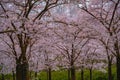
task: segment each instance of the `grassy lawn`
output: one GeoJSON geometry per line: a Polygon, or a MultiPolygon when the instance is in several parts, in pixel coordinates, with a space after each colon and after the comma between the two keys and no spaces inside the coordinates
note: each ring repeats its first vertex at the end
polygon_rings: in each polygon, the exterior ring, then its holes
{"type": "MultiPolygon", "coordinates": [[[[52,74],[52,80],[68,80],[68,78],[67,71],[63,70],[61,71],[53,71],[52,74]]],[[[93,80],[108,80],[107,77],[107,75],[108,77],[107,72],[106,73],[96,70],[94,70],[93,73],[93,80]]],[[[38,77],[42,80],[47,80],[46,75],[46,73],[44,72],[42,72],[38,74],[38,77]]],[[[85,70],[84,74],[84,78],[85,80],[89,80],[90,75],[89,77],[89,71],[87,70],[85,70]]],[[[81,71],[76,71],[76,80],[80,80],[81,79],[80,72],[81,71]]],[[[116,80],[116,68],[114,67],[112,68],[113,74],[113,79],[116,80]]]]}
{"type": "MultiPolygon", "coordinates": [[[[68,75],[66,70],[63,70],[59,71],[52,71],[52,80],[68,80],[68,75]]],[[[107,80],[107,72],[105,73],[102,72],[97,70],[94,70],[93,73],[93,80],[107,80]]],[[[38,75],[38,80],[47,80],[47,76],[45,71],[41,71],[43,72],[39,72],[38,75]]],[[[89,80],[90,75],[89,77],[89,71],[87,70],[85,70],[84,75],[84,80],[89,80]]],[[[113,79],[116,80],[116,68],[114,67],[112,67],[113,75],[113,79]]],[[[80,71],[76,71],[76,80],[80,80],[81,79],[80,76],[80,71]]],[[[11,74],[7,74],[6,76],[5,74],[5,79],[8,80],[12,80],[12,75],[11,74]]],[[[35,80],[34,76],[34,72],[32,73],[32,77],[33,79],[31,80],[35,80]]],[[[1,80],[1,74],[0,76],[0,80],[1,80]]]]}

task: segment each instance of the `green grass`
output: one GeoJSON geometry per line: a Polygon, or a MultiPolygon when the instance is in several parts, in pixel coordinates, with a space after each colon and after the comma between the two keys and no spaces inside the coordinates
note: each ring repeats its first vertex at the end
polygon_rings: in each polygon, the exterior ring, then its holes
{"type": "MultiPolygon", "coordinates": [[[[52,71],[52,80],[68,80],[68,78],[67,71],[63,70],[61,71],[52,71]]],[[[93,73],[93,77],[92,75],[93,79],[94,80],[109,80],[107,79],[108,77],[107,71],[106,73],[104,73],[103,72],[96,70],[94,70],[93,73]]],[[[47,78],[46,72],[42,72],[40,73],[39,73],[38,77],[42,80],[47,80],[46,76],[47,78]]],[[[113,80],[116,80],[116,68],[114,65],[112,68],[112,72],[113,80]]],[[[90,78],[89,74],[89,70],[85,70],[84,73],[84,78],[85,80],[89,80],[89,76],[90,78]]],[[[81,71],[76,71],[76,80],[80,80],[81,79],[80,72],[81,71]]],[[[107,69],[106,68],[106,70],[107,70],[107,69]]]]}
{"type": "MultiPolygon", "coordinates": [[[[52,71],[52,80],[68,80],[68,75],[66,70],[63,70],[59,71],[52,71]]],[[[96,70],[94,70],[93,73],[93,80],[108,80],[107,77],[108,76],[107,73],[104,73],[100,71],[96,70]]],[[[47,76],[45,71],[41,71],[43,72],[39,72],[38,75],[38,80],[47,80],[47,76]]],[[[90,75],[89,77],[89,71],[87,70],[85,70],[84,75],[84,80],[89,80],[90,75]]],[[[113,75],[112,73],[113,76],[113,79],[116,80],[116,69],[114,65],[112,68],[113,75]]],[[[80,75],[80,71],[76,71],[76,80],[80,80],[81,79],[80,75]]],[[[7,74],[6,76],[5,74],[5,79],[8,80],[6,79],[11,80],[12,80],[12,75],[11,74],[7,74]]],[[[32,77],[33,79],[31,80],[35,80],[34,77],[34,72],[32,72],[32,77]]],[[[0,76],[0,80],[1,80],[1,74],[0,76]]]]}
{"type": "MultiPolygon", "coordinates": [[[[53,71],[52,74],[52,80],[68,80],[68,78],[67,71],[53,71]]],[[[94,70],[93,73],[93,80],[108,80],[107,77],[108,76],[107,73],[104,73],[100,71],[96,70],[94,70]]],[[[47,80],[46,77],[46,73],[45,72],[41,72],[41,74],[40,72],[38,77],[42,80],[47,80]]],[[[89,77],[89,71],[87,70],[85,70],[84,74],[84,78],[85,80],[89,80],[90,75],[89,77]]],[[[81,78],[80,73],[78,70],[76,73],[76,80],[80,80],[81,78]]],[[[116,76],[115,78],[116,74],[116,70],[115,72],[116,69],[114,68],[112,69],[113,73],[113,79],[116,80],[116,76]]]]}
{"type": "MultiPolygon", "coordinates": [[[[4,78],[6,79],[4,80],[12,80],[12,75],[10,74],[6,74],[4,78]]],[[[3,77],[0,75],[0,80],[3,80],[1,78],[3,77]]]]}

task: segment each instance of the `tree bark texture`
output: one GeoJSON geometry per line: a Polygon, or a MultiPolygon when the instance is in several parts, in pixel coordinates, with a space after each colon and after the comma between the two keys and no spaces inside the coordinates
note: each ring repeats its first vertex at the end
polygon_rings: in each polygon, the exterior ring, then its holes
{"type": "Polygon", "coordinates": [[[84,80],[84,71],[85,70],[81,69],[81,80],[84,80]]]}
{"type": "Polygon", "coordinates": [[[5,77],[3,73],[1,74],[2,76],[2,80],[5,80],[5,77]]]}
{"type": "Polygon", "coordinates": [[[112,68],[112,62],[110,61],[108,61],[108,80],[112,80],[112,71],[111,66],[112,68]]]}
{"type": "Polygon", "coordinates": [[[20,64],[22,63],[17,63],[16,68],[16,80],[29,80],[29,66],[27,62],[23,62],[25,63],[20,64]]]}
{"type": "Polygon", "coordinates": [[[71,72],[71,80],[76,80],[75,71],[74,65],[73,67],[72,65],[71,72]]]}
{"type": "Polygon", "coordinates": [[[68,68],[68,80],[70,80],[70,68],[68,68]]]}
{"type": "Polygon", "coordinates": [[[89,69],[90,73],[90,80],[92,80],[92,68],[89,69]]]}
{"type": "Polygon", "coordinates": [[[17,80],[15,78],[15,73],[16,72],[12,71],[13,80],[17,80]]]}

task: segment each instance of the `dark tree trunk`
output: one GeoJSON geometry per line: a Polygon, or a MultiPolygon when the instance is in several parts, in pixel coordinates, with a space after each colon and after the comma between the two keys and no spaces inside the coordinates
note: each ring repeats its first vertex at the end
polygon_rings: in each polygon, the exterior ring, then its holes
{"type": "Polygon", "coordinates": [[[70,68],[68,68],[68,80],[70,80],[70,68]]]}
{"type": "Polygon", "coordinates": [[[30,80],[32,80],[32,71],[29,71],[30,80]]]}
{"type": "Polygon", "coordinates": [[[46,70],[47,76],[47,80],[49,80],[49,76],[48,69],[46,70]]]}
{"type": "Polygon", "coordinates": [[[35,72],[35,80],[37,80],[37,72],[35,72]]]}
{"type": "Polygon", "coordinates": [[[29,80],[29,66],[27,62],[24,62],[22,65],[22,80],[29,80]]]}
{"type": "Polygon", "coordinates": [[[92,68],[89,69],[90,73],[90,80],[92,80],[92,68]]]}
{"type": "Polygon", "coordinates": [[[51,80],[51,68],[48,68],[47,71],[47,80],[51,80]]]}
{"type": "Polygon", "coordinates": [[[13,80],[17,80],[15,78],[15,74],[13,70],[12,72],[13,78],[13,80]]]}
{"type": "Polygon", "coordinates": [[[81,72],[81,80],[84,80],[84,71],[82,67],[81,72]]]}
{"type": "Polygon", "coordinates": [[[20,63],[17,63],[16,66],[16,80],[22,80],[22,67],[20,63]]]}
{"type": "Polygon", "coordinates": [[[118,56],[117,58],[117,65],[116,63],[117,69],[117,80],[120,80],[120,60],[118,56]]]}
{"type": "Polygon", "coordinates": [[[23,62],[23,64],[19,63],[17,63],[16,70],[16,80],[29,80],[29,66],[27,62],[23,62]]]}
{"type": "MultiPolygon", "coordinates": [[[[117,80],[120,80],[120,56],[119,49],[119,45],[117,44],[119,44],[117,40],[114,45],[114,48],[116,52],[116,64],[117,70],[116,68],[117,72],[116,70],[117,74],[117,80]]],[[[117,39],[117,38],[116,37],[116,39],[117,39]]]]}
{"type": "Polygon", "coordinates": [[[74,59],[74,45],[72,43],[72,51],[70,63],[71,67],[70,70],[71,68],[71,80],[76,80],[75,72],[74,59]]]}
{"type": "Polygon", "coordinates": [[[51,68],[48,68],[48,80],[51,80],[51,68]]]}
{"type": "Polygon", "coordinates": [[[76,80],[75,74],[75,70],[74,66],[72,66],[71,71],[71,80],[76,80]]]}
{"type": "Polygon", "coordinates": [[[5,77],[3,73],[2,74],[2,80],[5,80],[5,77]]]}
{"type": "Polygon", "coordinates": [[[112,69],[111,71],[112,61],[110,59],[108,62],[108,80],[112,80],[112,69]]]}

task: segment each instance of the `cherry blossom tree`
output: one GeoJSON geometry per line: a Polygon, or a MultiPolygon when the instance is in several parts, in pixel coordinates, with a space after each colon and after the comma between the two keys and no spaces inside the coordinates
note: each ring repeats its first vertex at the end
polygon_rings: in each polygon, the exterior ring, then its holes
{"type": "Polygon", "coordinates": [[[39,29],[38,24],[39,26],[42,22],[41,20],[45,13],[50,9],[58,5],[63,3],[65,1],[59,0],[18,0],[1,0],[0,3],[1,8],[2,12],[1,10],[1,15],[0,20],[1,18],[1,24],[0,24],[2,28],[1,29],[1,33],[7,33],[6,35],[8,36],[9,40],[10,40],[10,44],[7,42],[7,43],[11,50],[12,48],[12,54],[14,55],[16,62],[16,79],[19,80],[29,80],[29,76],[28,72],[29,70],[29,66],[27,56],[28,53],[29,55],[30,47],[33,43],[35,39],[35,35],[36,33],[39,29]],[[11,33],[8,33],[9,31],[11,33]],[[11,44],[13,45],[9,45],[11,44]]]}
{"type": "Polygon", "coordinates": [[[67,25],[62,23],[63,26],[59,26],[54,29],[54,33],[55,33],[58,39],[58,42],[56,46],[58,51],[59,50],[61,52],[61,56],[62,56],[66,59],[68,68],[70,69],[71,73],[71,80],[75,80],[75,69],[77,62],[76,62],[78,58],[78,57],[80,54],[83,46],[87,43],[89,39],[84,37],[87,35],[84,36],[80,34],[85,34],[81,31],[83,31],[83,28],[78,27],[80,26],[75,26],[75,24],[71,25],[67,24],[67,25]]]}
{"type": "MultiPolygon", "coordinates": [[[[14,60],[13,60],[12,56],[10,56],[3,54],[6,52],[0,52],[1,56],[0,57],[0,69],[1,79],[4,80],[6,79],[5,75],[9,73],[12,73],[13,69],[14,68],[15,68],[14,64],[14,60]],[[9,62],[8,63],[8,61],[9,61],[9,62]],[[11,66],[11,64],[12,64],[12,65],[11,66]]],[[[14,75],[13,78],[15,78],[14,75]]]]}
{"type": "Polygon", "coordinates": [[[12,69],[16,67],[16,70],[13,70],[13,76],[14,80],[15,80],[14,75],[14,71],[16,71],[16,80],[30,80],[29,71],[35,71],[35,77],[37,80],[37,73],[42,70],[45,70],[48,75],[48,80],[51,80],[51,70],[57,69],[64,68],[68,70],[68,79],[76,80],[75,73],[75,69],[81,69],[81,74],[82,80],[84,75],[84,68],[88,68],[90,72],[90,80],[92,80],[92,70],[96,68],[103,69],[104,63],[103,63],[107,58],[108,64],[108,71],[109,77],[107,79],[112,80],[111,76],[112,74],[111,69],[112,61],[114,56],[116,57],[117,67],[117,79],[120,80],[120,55],[119,48],[120,30],[119,26],[120,24],[119,19],[120,17],[119,0],[115,1],[116,0],[0,0],[0,51],[5,58],[4,54],[8,56],[6,60],[2,59],[0,62],[5,62],[4,66],[7,65],[9,58],[13,61],[14,67],[10,65],[11,73],[12,69]],[[94,47],[93,43],[98,46],[94,47]],[[105,56],[103,57],[100,56],[105,56]]]}
{"type": "Polygon", "coordinates": [[[86,53],[86,57],[85,57],[85,64],[87,65],[85,67],[89,69],[89,72],[90,72],[90,80],[92,80],[92,74],[94,69],[97,69],[100,70],[102,69],[105,70],[106,67],[106,64],[105,61],[106,61],[106,55],[104,54],[104,50],[103,49],[105,49],[103,47],[97,43],[97,41],[96,42],[92,40],[91,42],[90,41],[87,47],[89,47],[89,49],[88,52],[86,53]],[[103,52],[102,52],[103,51],[103,52]]]}
{"type": "Polygon", "coordinates": [[[119,72],[120,68],[119,63],[120,62],[119,59],[119,29],[120,31],[119,26],[119,13],[120,15],[119,10],[119,4],[120,0],[114,1],[116,0],[103,0],[105,1],[101,0],[92,0],[88,1],[81,1],[80,6],[81,4],[80,8],[90,15],[91,15],[92,19],[94,19],[93,23],[94,22],[97,22],[99,26],[103,28],[104,30],[105,28],[105,33],[103,34],[107,34],[110,38],[110,39],[113,43],[112,42],[114,50],[113,55],[116,56],[116,59],[117,63],[116,61],[117,71],[117,80],[119,80],[120,78],[120,72],[119,74],[120,70],[119,72]],[[98,21],[95,21],[96,20],[98,21]]]}
{"type": "Polygon", "coordinates": [[[105,52],[107,56],[108,69],[108,79],[110,80],[114,79],[112,77],[112,65],[114,57],[114,54],[113,56],[111,49],[110,51],[108,47],[110,47],[110,41],[109,43],[110,40],[109,39],[105,41],[105,40],[101,38],[100,40],[101,44],[105,49],[105,52]]]}

